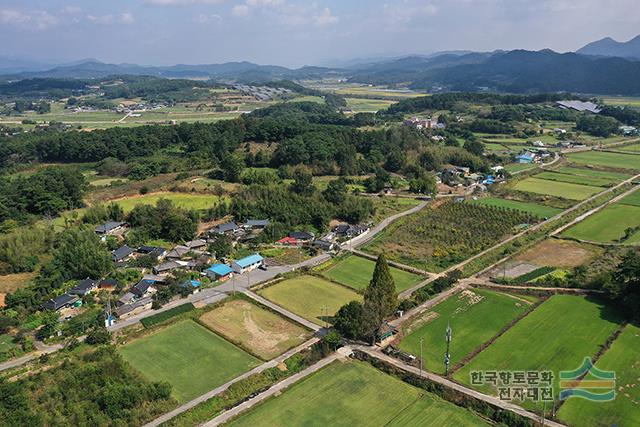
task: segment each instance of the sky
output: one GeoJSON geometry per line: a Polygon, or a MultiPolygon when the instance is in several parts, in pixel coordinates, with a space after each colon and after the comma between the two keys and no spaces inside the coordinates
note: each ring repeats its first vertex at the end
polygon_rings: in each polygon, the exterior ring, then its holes
{"type": "Polygon", "coordinates": [[[497,49],[523,49],[536,50],[547,48],[562,52],[575,50],[589,42],[608,36],[624,42],[640,33],[640,14],[637,10],[638,0],[323,0],[310,1],[289,0],[0,0],[0,56],[30,58],[53,64],[90,58],[112,63],[134,63],[143,65],[204,64],[244,60],[292,67],[334,64],[344,60],[430,53],[445,50],[491,51],[497,49]]]}

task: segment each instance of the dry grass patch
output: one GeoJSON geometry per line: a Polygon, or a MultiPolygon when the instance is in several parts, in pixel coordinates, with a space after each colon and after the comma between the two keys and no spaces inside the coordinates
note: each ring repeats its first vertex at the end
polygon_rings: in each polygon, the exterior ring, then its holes
{"type": "Polygon", "coordinates": [[[576,267],[585,263],[592,259],[602,251],[598,248],[566,240],[552,239],[548,239],[518,255],[515,260],[522,261],[542,266],[546,266],[562,268],[576,267]]]}
{"type": "Polygon", "coordinates": [[[36,277],[38,273],[36,272],[29,273],[22,273],[3,275],[0,276],[0,293],[6,294],[11,293],[21,288],[25,287],[28,283],[30,281],[36,277]]]}
{"type": "Polygon", "coordinates": [[[200,321],[208,327],[231,341],[236,343],[264,360],[270,360],[308,339],[311,333],[304,328],[285,319],[274,313],[245,300],[232,300],[213,310],[206,313],[200,317],[200,321]]]}

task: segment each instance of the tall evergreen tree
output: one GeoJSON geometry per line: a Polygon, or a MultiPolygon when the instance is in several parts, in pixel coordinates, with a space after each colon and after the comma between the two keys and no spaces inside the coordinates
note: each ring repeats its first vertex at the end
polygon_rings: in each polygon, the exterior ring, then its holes
{"type": "Polygon", "coordinates": [[[397,305],[397,295],[394,280],[391,274],[384,254],[380,254],[377,260],[372,279],[365,291],[364,298],[364,308],[363,312],[364,320],[364,331],[366,336],[374,342],[377,336],[377,334],[385,319],[393,314],[397,305]]]}

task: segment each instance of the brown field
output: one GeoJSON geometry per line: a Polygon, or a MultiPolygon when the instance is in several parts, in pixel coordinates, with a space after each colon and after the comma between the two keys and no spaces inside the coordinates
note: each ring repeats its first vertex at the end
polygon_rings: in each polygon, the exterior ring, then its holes
{"type": "Polygon", "coordinates": [[[232,300],[201,316],[200,321],[212,330],[248,350],[255,355],[265,360],[270,360],[291,348],[303,342],[311,335],[309,331],[271,312],[245,300],[232,300]]]}
{"type": "Polygon", "coordinates": [[[13,292],[18,289],[22,288],[27,285],[28,282],[36,277],[38,273],[34,272],[32,273],[23,273],[3,275],[0,276],[0,292],[5,294],[13,292]]]}
{"type": "Polygon", "coordinates": [[[5,295],[4,293],[0,293],[0,308],[4,307],[5,305],[5,295]]]}
{"type": "Polygon", "coordinates": [[[575,267],[583,264],[587,262],[598,254],[598,249],[582,244],[566,240],[548,239],[518,255],[515,260],[522,261],[542,266],[547,266],[561,268],[575,267]]]}

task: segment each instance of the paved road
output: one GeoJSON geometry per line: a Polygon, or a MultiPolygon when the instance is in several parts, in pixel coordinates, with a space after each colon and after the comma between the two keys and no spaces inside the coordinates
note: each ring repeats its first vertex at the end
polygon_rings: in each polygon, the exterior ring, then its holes
{"type": "Polygon", "coordinates": [[[325,367],[334,361],[345,357],[343,352],[338,351],[296,374],[276,384],[267,390],[231,409],[222,413],[208,422],[202,425],[204,427],[214,427],[223,424],[239,414],[249,409],[255,405],[281,392],[293,384],[325,367]]]}
{"type": "MultiPolygon", "coordinates": [[[[433,382],[468,396],[485,402],[496,407],[516,413],[537,423],[542,422],[541,417],[534,413],[528,411],[519,406],[479,392],[461,385],[446,378],[426,371],[421,371],[417,368],[406,364],[399,360],[384,354],[374,347],[360,346],[353,346],[353,348],[364,352],[373,357],[388,363],[403,370],[425,378],[433,382]]],[[[544,424],[548,426],[557,427],[563,427],[564,425],[553,421],[545,420],[544,424]]]]}
{"type": "Polygon", "coordinates": [[[206,401],[228,389],[231,385],[240,381],[254,374],[259,373],[276,366],[293,355],[313,345],[319,341],[319,338],[315,337],[290,350],[278,357],[255,368],[202,395],[161,416],[144,426],[145,427],[154,427],[166,422],[184,412],[206,401]]]}

